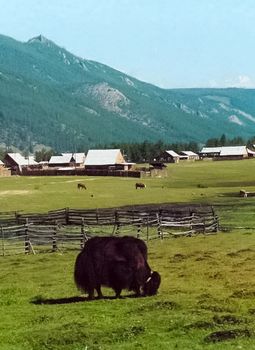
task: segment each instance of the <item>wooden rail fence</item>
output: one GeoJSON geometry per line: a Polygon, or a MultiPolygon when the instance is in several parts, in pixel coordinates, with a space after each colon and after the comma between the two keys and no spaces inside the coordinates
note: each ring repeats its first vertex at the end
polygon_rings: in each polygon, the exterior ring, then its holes
{"type": "Polygon", "coordinates": [[[130,210],[118,209],[99,209],[95,210],[75,209],[67,208],[53,211],[43,214],[20,214],[15,212],[9,213],[0,213],[0,224],[2,247],[2,256],[21,253],[25,254],[43,251],[53,251],[69,249],[82,249],[86,240],[95,235],[132,235],[147,241],[153,239],[163,239],[167,237],[190,236],[201,234],[207,235],[216,233],[219,229],[219,220],[212,207],[200,207],[196,208],[178,207],[170,208],[150,208],[146,210],[143,208],[138,208],[130,210]]]}

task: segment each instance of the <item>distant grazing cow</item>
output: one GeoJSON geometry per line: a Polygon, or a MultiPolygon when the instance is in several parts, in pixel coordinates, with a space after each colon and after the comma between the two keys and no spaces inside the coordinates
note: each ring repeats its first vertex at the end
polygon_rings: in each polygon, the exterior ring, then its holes
{"type": "Polygon", "coordinates": [[[81,183],[79,183],[78,182],[77,187],[79,190],[82,189],[86,190],[87,189],[85,185],[81,183]]]}
{"type": "Polygon", "coordinates": [[[146,188],[146,185],[143,183],[136,183],[135,185],[136,189],[138,188],[142,188],[140,189],[145,188],[146,188]]]}
{"type": "Polygon", "coordinates": [[[144,295],[145,296],[156,294],[160,284],[161,279],[159,273],[151,271],[147,261],[147,248],[145,243],[141,240],[130,236],[118,237],[109,236],[111,237],[95,237],[88,240],[83,249],[76,258],[74,273],[75,282],[78,288],[87,293],[90,299],[94,299],[94,290],[96,290],[99,298],[103,297],[101,290],[101,286],[106,286],[112,288],[115,292],[116,298],[120,297],[122,289],[127,289],[136,293],[136,296],[144,295]]]}

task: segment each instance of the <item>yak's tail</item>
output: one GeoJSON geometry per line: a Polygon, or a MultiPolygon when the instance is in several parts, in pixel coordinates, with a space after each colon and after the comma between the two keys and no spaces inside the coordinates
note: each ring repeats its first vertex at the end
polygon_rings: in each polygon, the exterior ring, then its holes
{"type": "Polygon", "coordinates": [[[77,288],[83,291],[88,293],[94,286],[95,275],[94,270],[93,261],[91,257],[86,250],[81,251],[79,254],[76,259],[75,263],[74,274],[74,278],[77,288]]]}

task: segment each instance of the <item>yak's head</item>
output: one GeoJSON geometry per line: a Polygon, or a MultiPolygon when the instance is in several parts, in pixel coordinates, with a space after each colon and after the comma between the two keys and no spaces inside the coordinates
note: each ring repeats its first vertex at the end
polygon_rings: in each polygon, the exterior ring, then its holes
{"type": "Polygon", "coordinates": [[[151,296],[157,294],[157,292],[161,282],[161,277],[159,273],[153,270],[150,276],[146,281],[143,288],[143,294],[146,296],[151,296]]]}

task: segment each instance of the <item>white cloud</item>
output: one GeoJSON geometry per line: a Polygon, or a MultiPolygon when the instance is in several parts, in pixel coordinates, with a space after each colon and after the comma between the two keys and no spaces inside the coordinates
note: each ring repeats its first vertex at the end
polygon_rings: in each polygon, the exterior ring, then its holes
{"type": "Polygon", "coordinates": [[[224,85],[229,87],[246,88],[253,88],[255,87],[255,83],[252,78],[246,75],[239,75],[238,77],[233,79],[225,80],[225,84],[224,85]]]}
{"type": "Polygon", "coordinates": [[[229,87],[244,88],[255,88],[255,80],[253,80],[250,76],[246,75],[239,75],[238,77],[230,78],[223,80],[211,80],[208,82],[208,86],[212,88],[225,88],[229,87]]]}

